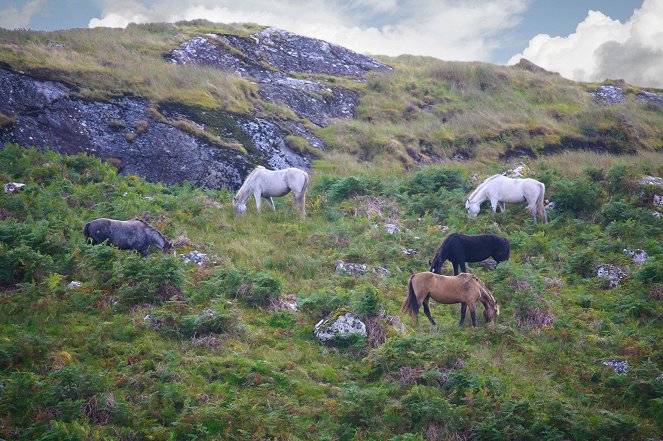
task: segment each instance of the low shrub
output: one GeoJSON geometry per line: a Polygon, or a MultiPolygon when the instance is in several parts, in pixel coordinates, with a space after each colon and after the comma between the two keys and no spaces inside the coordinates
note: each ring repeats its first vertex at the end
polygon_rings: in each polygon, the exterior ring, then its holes
{"type": "Polygon", "coordinates": [[[460,169],[456,169],[443,167],[428,167],[415,173],[401,184],[400,189],[401,192],[408,195],[419,194],[430,194],[435,193],[442,188],[450,191],[462,187],[465,181],[463,173],[460,169]]]}
{"type": "Polygon", "coordinates": [[[181,296],[181,289],[184,283],[184,265],[183,260],[173,256],[164,256],[160,254],[153,254],[143,258],[134,253],[127,253],[113,263],[111,277],[107,284],[117,286],[118,297],[123,304],[130,305],[144,302],[151,303],[160,303],[174,296],[181,296]]]}
{"type": "Polygon", "coordinates": [[[216,294],[216,296],[221,296],[226,295],[230,297],[235,298],[247,305],[256,307],[267,306],[273,301],[279,298],[281,294],[283,282],[281,278],[271,271],[259,271],[253,270],[243,267],[235,267],[231,268],[217,268],[213,275],[205,282],[203,290],[209,294],[216,294]]]}
{"type": "Polygon", "coordinates": [[[557,182],[553,197],[556,209],[567,211],[577,216],[590,213],[594,213],[600,206],[603,194],[603,192],[598,184],[586,178],[582,178],[576,181],[571,181],[563,177],[557,182]]]}
{"type": "Polygon", "coordinates": [[[385,189],[383,182],[378,178],[367,176],[351,176],[343,178],[335,177],[323,176],[317,185],[317,192],[325,195],[327,199],[333,202],[338,202],[356,195],[378,195],[383,193],[385,189]]]}

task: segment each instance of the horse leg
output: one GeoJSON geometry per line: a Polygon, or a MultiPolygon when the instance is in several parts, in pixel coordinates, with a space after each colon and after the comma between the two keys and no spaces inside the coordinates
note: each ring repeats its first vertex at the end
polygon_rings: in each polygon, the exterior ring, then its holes
{"type": "Polygon", "coordinates": [[[423,302],[423,305],[424,311],[429,320],[434,327],[437,327],[436,323],[432,317],[432,316],[430,312],[429,305],[430,296],[429,294],[423,302]]]}
{"type": "Polygon", "coordinates": [[[463,327],[465,319],[466,315],[467,304],[466,303],[462,303],[461,310],[461,316],[459,326],[463,327]]]}
{"type": "Polygon", "coordinates": [[[272,198],[273,197],[265,197],[267,204],[271,207],[272,211],[275,211],[275,207],[274,202],[272,198]]]}
{"type": "Polygon", "coordinates": [[[461,261],[460,265],[461,267],[461,269],[463,273],[467,272],[466,267],[466,263],[465,261],[461,261]]]}
{"type": "Polygon", "coordinates": [[[260,193],[254,193],[254,195],[256,202],[256,208],[258,213],[262,212],[261,211],[262,198],[260,193]]]}
{"type": "Polygon", "coordinates": [[[460,273],[458,272],[459,264],[457,262],[453,261],[452,263],[453,267],[453,272],[454,276],[458,275],[460,273]]]}
{"type": "Polygon", "coordinates": [[[491,205],[493,213],[496,213],[497,207],[499,205],[499,201],[491,199],[491,205]]]}
{"type": "Polygon", "coordinates": [[[500,204],[500,208],[502,213],[506,212],[505,211],[505,203],[503,200],[500,204]]]}
{"type": "Polygon", "coordinates": [[[470,310],[470,314],[472,322],[472,326],[475,327],[477,326],[476,311],[476,305],[474,304],[469,306],[470,310]]]}

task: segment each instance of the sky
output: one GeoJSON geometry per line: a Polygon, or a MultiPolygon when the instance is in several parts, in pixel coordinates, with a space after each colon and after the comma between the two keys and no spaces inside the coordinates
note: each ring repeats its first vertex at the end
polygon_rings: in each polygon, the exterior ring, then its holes
{"type": "Polygon", "coordinates": [[[124,27],[129,23],[170,22],[203,18],[217,23],[249,22],[273,26],[339,44],[361,53],[397,56],[401,54],[426,55],[446,60],[483,61],[500,64],[515,64],[522,56],[547,69],[577,81],[601,81],[605,79],[623,79],[632,84],[663,88],[663,0],[305,0],[0,0],[0,27],[48,30],[105,26],[124,27]]]}

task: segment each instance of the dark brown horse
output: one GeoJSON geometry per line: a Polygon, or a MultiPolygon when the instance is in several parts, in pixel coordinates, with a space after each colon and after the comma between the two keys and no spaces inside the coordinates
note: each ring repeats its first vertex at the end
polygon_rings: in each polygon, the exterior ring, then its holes
{"type": "Polygon", "coordinates": [[[138,219],[124,221],[105,218],[98,218],[86,224],[83,231],[86,240],[94,245],[102,243],[106,240],[108,245],[114,245],[118,248],[123,250],[130,249],[136,250],[143,256],[150,254],[149,248],[154,247],[159,249],[165,254],[172,248],[172,244],[166,240],[162,234],[146,222],[138,219]]]}
{"type": "Polygon", "coordinates": [[[457,276],[447,276],[437,275],[430,272],[420,272],[410,277],[409,284],[409,292],[401,310],[410,314],[417,322],[419,309],[423,305],[425,313],[433,326],[437,326],[430,313],[429,302],[431,298],[439,303],[447,304],[462,303],[461,312],[460,327],[464,324],[466,310],[469,306],[473,326],[477,326],[475,307],[477,300],[484,305],[484,317],[487,322],[492,321],[499,312],[499,306],[490,292],[476,276],[468,273],[463,273],[457,276]]]}

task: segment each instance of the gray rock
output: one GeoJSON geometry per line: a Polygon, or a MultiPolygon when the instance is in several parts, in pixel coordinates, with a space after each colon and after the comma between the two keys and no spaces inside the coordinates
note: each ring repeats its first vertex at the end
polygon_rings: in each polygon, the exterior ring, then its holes
{"type": "Polygon", "coordinates": [[[589,92],[594,98],[598,103],[606,105],[616,104],[625,101],[626,97],[621,87],[608,85],[602,85],[596,90],[589,92]]]}
{"type": "Polygon", "coordinates": [[[388,234],[393,234],[398,233],[402,230],[401,229],[398,225],[390,223],[384,223],[384,225],[385,229],[388,234]]]}
{"type": "Polygon", "coordinates": [[[65,287],[69,290],[71,290],[79,288],[83,285],[83,283],[79,281],[72,281],[65,287]]]}
{"type": "Polygon", "coordinates": [[[628,361],[624,360],[618,360],[613,359],[601,362],[602,365],[613,368],[615,373],[622,375],[626,375],[628,372],[628,361]]]}
{"type": "Polygon", "coordinates": [[[64,47],[66,46],[64,45],[66,44],[57,42],[50,40],[48,40],[47,43],[47,47],[65,48],[64,47]]]}
{"type": "Polygon", "coordinates": [[[143,320],[147,322],[154,327],[154,328],[159,329],[163,326],[163,322],[155,317],[149,314],[145,316],[143,320]]]}
{"type": "Polygon", "coordinates": [[[4,192],[7,193],[12,193],[26,185],[27,184],[22,183],[11,182],[4,184],[4,192]]]}
{"type": "Polygon", "coordinates": [[[658,94],[646,91],[643,91],[637,94],[636,95],[636,100],[644,102],[646,102],[658,104],[663,104],[663,95],[658,95],[658,94]]]}
{"type": "Polygon", "coordinates": [[[596,272],[597,277],[601,278],[606,280],[612,288],[617,287],[619,283],[622,279],[626,277],[626,273],[620,268],[616,266],[609,264],[602,264],[597,267],[596,272]]]}
{"type": "Polygon", "coordinates": [[[529,172],[529,167],[521,161],[517,166],[512,169],[508,170],[501,174],[507,177],[514,178],[521,178],[527,176],[529,172]]]}
{"type": "Polygon", "coordinates": [[[480,266],[488,270],[492,270],[496,269],[497,265],[497,263],[493,258],[489,258],[485,260],[478,263],[480,266]]]}
{"type": "Polygon", "coordinates": [[[194,263],[199,266],[204,265],[209,259],[208,255],[204,253],[197,251],[191,251],[191,252],[179,255],[184,259],[185,263],[194,263]]]}
{"type": "Polygon", "coordinates": [[[314,334],[318,340],[325,342],[333,339],[346,337],[357,334],[363,337],[367,337],[366,325],[354,314],[345,309],[341,308],[333,312],[328,316],[318,322],[315,326],[314,334]]]}
{"type": "Polygon", "coordinates": [[[379,275],[384,278],[384,277],[388,277],[391,275],[390,271],[385,268],[381,267],[375,267],[377,268],[373,268],[372,271],[373,273],[379,275]]]}
{"type": "Polygon", "coordinates": [[[366,274],[368,270],[367,266],[364,264],[346,263],[340,260],[336,264],[336,272],[352,276],[360,276],[366,274]]]}
{"type": "Polygon", "coordinates": [[[633,250],[625,249],[623,250],[624,254],[628,255],[632,257],[634,263],[639,266],[645,263],[649,256],[648,255],[645,250],[639,249],[633,250]]]}
{"type": "Polygon", "coordinates": [[[638,181],[638,184],[642,186],[647,185],[654,185],[663,188],[663,178],[650,176],[645,176],[638,181]]]}
{"type": "Polygon", "coordinates": [[[403,248],[402,251],[405,254],[409,256],[417,254],[419,250],[417,249],[403,248]]]}

